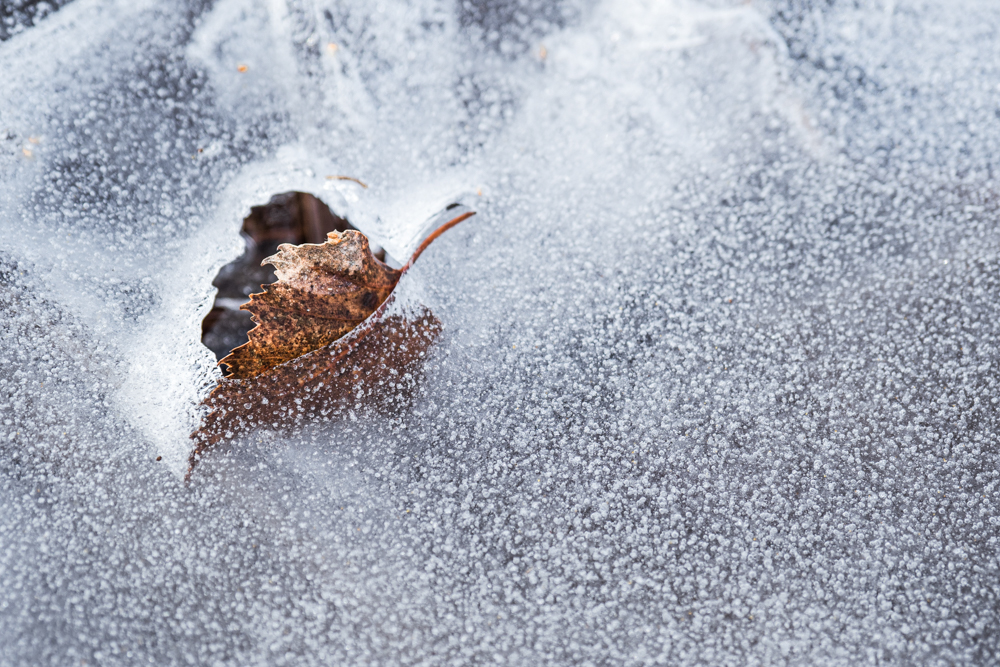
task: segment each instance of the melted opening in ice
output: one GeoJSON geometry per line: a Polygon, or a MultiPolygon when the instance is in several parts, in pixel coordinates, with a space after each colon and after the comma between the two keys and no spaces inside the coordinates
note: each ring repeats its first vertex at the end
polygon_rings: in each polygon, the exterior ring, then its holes
{"type": "MultiPolygon", "coordinates": [[[[276,281],[273,267],[261,264],[264,259],[274,254],[280,244],[324,243],[328,232],[356,229],[348,220],[337,215],[321,200],[305,192],[288,192],[274,195],[265,205],[252,207],[250,213],[244,220],[240,233],[246,244],[244,254],[222,268],[212,282],[218,291],[213,307],[202,323],[202,342],[220,359],[227,355],[236,347],[248,341],[248,331],[254,327],[249,311],[240,310],[240,306],[248,301],[251,293],[261,291],[262,285],[276,281]]],[[[374,243],[371,250],[379,260],[385,260],[385,252],[374,243]]]]}

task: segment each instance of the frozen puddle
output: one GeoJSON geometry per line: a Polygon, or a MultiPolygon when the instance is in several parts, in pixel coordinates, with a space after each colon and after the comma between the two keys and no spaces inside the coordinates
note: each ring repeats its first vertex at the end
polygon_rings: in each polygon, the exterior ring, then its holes
{"type": "Polygon", "coordinates": [[[1000,268],[997,187],[1000,15],[990,1],[857,3],[628,1],[584,2],[185,2],[76,0],[6,21],[0,55],[0,664],[200,665],[411,664],[924,665],[991,664],[1000,650],[998,562],[1000,268]],[[188,487],[182,479],[202,396],[220,377],[200,332],[215,300],[214,276],[245,250],[238,231],[251,208],[287,191],[313,194],[397,257],[407,257],[434,214],[453,201],[479,212],[434,243],[400,285],[405,303],[427,307],[443,325],[406,409],[386,414],[363,404],[290,431],[260,430],[209,453],[188,487]]]}

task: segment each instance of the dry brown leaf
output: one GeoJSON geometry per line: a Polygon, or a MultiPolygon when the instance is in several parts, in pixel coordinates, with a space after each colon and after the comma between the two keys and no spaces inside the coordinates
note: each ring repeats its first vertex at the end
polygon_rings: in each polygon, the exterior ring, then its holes
{"type": "Polygon", "coordinates": [[[204,402],[209,409],[199,429],[192,436],[196,446],[190,457],[188,476],[205,451],[224,440],[260,428],[287,429],[301,425],[304,421],[327,417],[345,405],[375,407],[387,414],[406,407],[420,376],[423,356],[440,331],[440,322],[426,309],[415,316],[376,317],[334,344],[265,371],[247,380],[222,379],[204,402]]]}
{"type": "Polygon", "coordinates": [[[247,379],[275,366],[327,345],[350,331],[368,317],[391,293],[402,273],[375,259],[370,250],[368,240],[361,232],[350,230],[343,232],[331,231],[325,244],[279,245],[278,253],[263,260],[275,267],[278,282],[263,286],[264,292],[250,295],[250,301],[240,309],[250,311],[257,326],[249,332],[249,342],[234,350],[219,363],[229,368],[226,377],[247,379]]]}
{"type": "Polygon", "coordinates": [[[280,245],[277,254],[264,260],[275,266],[278,279],[240,308],[250,311],[257,326],[249,332],[250,340],[219,362],[230,370],[203,403],[208,409],[200,428],[191,436],[196,446],[190,457],[188,477],[205,450],[223,440],[259,427],[288,428],[310,417],[324,416],[347,398],[391,410],[407,398],[420,374],[421,360],[441,329],[438,320],[426,309],[415,316],[384,316],[394,287],[424,249],[443,232],[474,214],[468,211],[444,224],[425,240],[401,270],[392,269],[372,256],[366,236],[354,230],[330,233],[325,244],[280,245]]]}

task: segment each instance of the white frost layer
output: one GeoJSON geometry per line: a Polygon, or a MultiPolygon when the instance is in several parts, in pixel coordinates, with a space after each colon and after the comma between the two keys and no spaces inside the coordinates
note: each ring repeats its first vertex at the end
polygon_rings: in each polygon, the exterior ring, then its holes
{"type": "Polygon", "coordinates": [[[749,3],[618,0],[572,3],[331,2],[102,3],[76,0],[0,46],[0,664],[734,664],[990,664],[998,647],[998,268],[996,171],[1000,18],[991,2],[749,3]],[[309,419],[296,433],[257,432],[208,454],[189,487],[181,482],[200,399],[219,375],[199,336],[217,270],[242,252],[238,229],[249,208],[291,189],[312,192],[401,260],[410,255],[433,215],[455,201],[480,212],[435,242],[401,283],[400,310],[427,305],[444,326],[405,409],[385,415],[358,406],[309,419]]]}

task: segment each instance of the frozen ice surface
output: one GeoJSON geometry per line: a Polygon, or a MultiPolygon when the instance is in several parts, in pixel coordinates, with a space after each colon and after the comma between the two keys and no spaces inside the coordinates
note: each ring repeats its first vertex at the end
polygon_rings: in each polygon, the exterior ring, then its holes
{"type": "Polygon", "coordinates": [[[304,0],[74,0],[11,22],[0,55],[0,664],[213,665],[445,664],[894,665],[996,664],[1000,646],[998,367],[1000,355],[1000,244],[996,172],[1000,153],[1000,8],[991,0],[483,2],[304,0]],[[217,270],[242,252],[238,229],[249,208],[290,189],[312,192],[387,248],[405,254],[436,207],[457,199],[480,212],[436,242],[399,287],[407,299],[427,305],[444,324],[410,408],[387,418],[362,407],[307,419],[296,432],[257,432],[209,454],[186,487],[182,475],[200,398],[219,375],[199,335],[217,270]]]}

